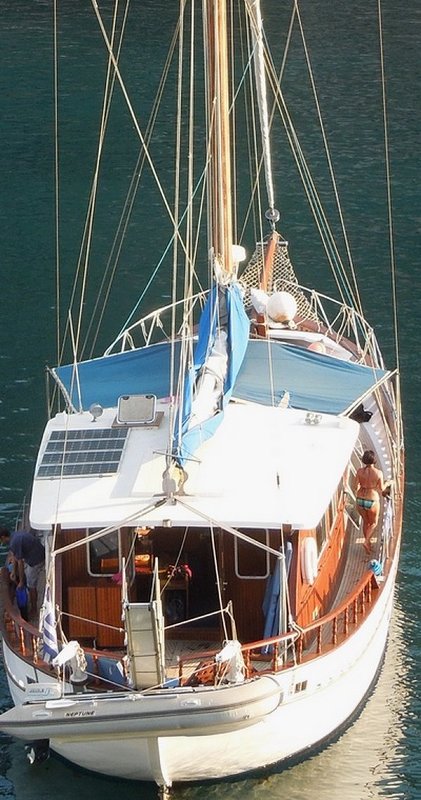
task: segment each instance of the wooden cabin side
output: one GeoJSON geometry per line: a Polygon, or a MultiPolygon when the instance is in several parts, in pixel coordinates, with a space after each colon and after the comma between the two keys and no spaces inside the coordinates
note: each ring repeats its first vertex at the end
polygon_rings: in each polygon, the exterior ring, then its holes
{"type": "MultiPolygon", "coordinates": [[[[101,648],[121,648],[123,644],[121,613],[122,590],[121,585],[122,560],[125,559],[128,578],[128,597],[131,602],[147,602],[151,599],[153,565],[158,558],[160,586],[167,632],[169,637],[223,639],[217,585],[218,576],[221,587],[222,604],[232,603],[237,636],[243,643],[264,638],[265,624],[264,600],[276,560],[274,556],[220,529],[214,529],[214,549],[210,530],[201,528],[157,528],[152,530],[125,528],[112,535],[111,546],[105,549],[106,538],[64,552],[57,560],[57,568],[61,574],[61,602],[63,630],[68,638],[80,640],[83,645],[101,648]],[[217,558],[217,576],[214,564],[214,553],[217,558]],[[184,625],[188,617],[196,621],[184,625]]],[[[341,577],[343,550],[346,538],[345,533],[344,495],[342,482],[318,527],[312,531],[292,531],[288,525],[282,530],[243,530],[249,538],[278,551],[290,545],[292,554],[288,581],[289,609],[299,625],[305,627],[329,611],[341,577]],[[310,584],[304,572],[302,553],[308,538],[313,539],[317,556],[315,581],[310,584]]],[[[60,532],[60,547],[85,539],[88,530],[60,532]]]]}
{"type": "Polygon", "coordinates": [[[341,481],[331,502],[318,526],[314,529],[297,531],[294,546],[295,560],[290,589],[292,607],[295,620],[300,627],[306,627],[330,611],[334,602],[344,570],[348,544],[347,529],[350,525],[345,512],[346,496],[344,490],[344,481],[341,481]],[[306,547],[310,539],[316,558],[316,568],[312,577],[306,565],[306,547]]]}
{"type": "MultiPolygon", "coordinates": [[[[219,542],[219,561],[223,592],[223,601],[225,605],[229,600],[232,604],[238,640],[242,642],[249,642],[263,638],[265,625],[264,602],[269,580],[275,567],[276,557],[221,530],[219,542]]],[[[282,542],[290,538],[288,533],[283,536],[281,530],[251,529],[245,529],[241,532],[251,539],[263,545],[269,546],[275,550],[281,550],[282,542]]]]}
{"type": "Polygon", "coordinates": [[[161,597],[168,637],[220,639],[220,619],[218,614],[209,619],[207,615],[218,610],[218,602],[209,531],[201,529],[171,528],[124,528],[90,543],[83,541],[92,530],[61,531],[58,547],[64,547],[78,541],[82,542],[80,546],[62,553],[57,559],[57,597],[61,596],[62,624],[67,638],[78,639],[83,646],[103,648],[122,648],[124,639],[122,613],[122,585],[121,574],[124,558],[128,588],[128,598],[130,602],[148,603],[152,595],[154,565],[157,559],[161,597]],[[198,621],[184,625],[188,618],[199,617],[198,621]]]}
{"type": "MultiPolygon", "coordinates": [[[[160,588],[168,638],[218,640],[225,638],[219,610],[218,583],[214,562],[215,553],[223,606],[232,603],[237,636],[242,642],[263,638],[265,625],[263,602],[269,578],[274,567],[275,559],[264,551],[242,541],[218,528],[214,530],[214,551],[211,530],[203,528],[156,528],[140,537],[131,529],[122,529],[118,534],[120,555],[107,565],[108,574],[102,574],[92,568],[91,548],[87,543],[63,553],[57,560],[57,598],[61,595],[62,620],[63,630],[68,638],[77,639],[85,646],[95,645],[99,648],[120,648],[123,643],[121,615],[122,590],[118,574],[122,565],[122,555],[126,559],[128,578],[128,594],[130,602],[149,602],[151,595],[153,566],[158,558],[160,588]],[[147,551],[147,561],[141,560],[147,551]],[[182,624],[189,618],[194,621],[182,624]]],[[[247,530],[243,532],[252,539],[278,550],[281,545],[281,531],[247,530]]],[[[90,531],[61,531],[60,547],[84,540],[90,531]]],[[[228,624],[228,635],[233,634],[228,624]]]]}
{"type": "MultiPolygon", "coordinates": [[[[337,581],[341,584],[335,597],[332,583],[331,609],[327,608],[323,616],[309,623],[297,640],[296,658],[298,662],[313,659],[339,645],[362,625],[380,595],[385,584],[377,580],[363,555],[361,544],[356,536],[347,535],[343,546],[347,548],[342,561],[346,576],[337,571],[337,581]]],[[[41,660],[42,636],[35,626],[22,619],[18,610],[13,604],[10,593],[10,575],[4,566],[0,571],[0,581],[2,604],[1,625],[4,643],[26,663],[32,663],[47,675],[51,674],[51,667],[41,660]]],[[[119,683],[124,686],[122,677],[115,665],[121,663],[122,652],[118,645],[102,646],[102,655],[89,649],[94,637],[88,635],[81,643],[92,662],[89,669],[95,676],[92,687],[101,689],[101,664],[108,677],[105,688],[119,683]]],[[[255,601],[257,591],[262,595],[265,581],[255,578],[244,584],[237,580],[226,590],[234,592],[232,598],[240,625],[244,624],[244,635],[250,629],[245,623],[251,608],[258,609],[261,605],[255,601]]],[[[306,587],[302,609],[302,619],[305,612],[309,618],[324,585],[330,586],[324,573],[330,571],[329,560],[334,559],[335,547],[340,546],[340,525],[335,523],[329,547],[322,553],[317,581],[310,588],[306,587]]],[[[394,517],[385,565],[385,577],[396,563],[396,552],[399,548],[402,519],[404,474],[399,474],[394,501],[394,517]]],[[[86,588],[82,581],[92,581],[83,564],[83,559],[69,552],[57,560],[57,578],[64,567],[63,604],[67,603],[68,593],[65,583],[72,573],[70,567],[79,575],[80,588],[86,588]],[[63,563],[68,557],[68,564],[63,563]]],[[[242,652],[251,669],[258,659],[260,671],[265,657],[261,655],[262,639],[251,641],[245,635],[240,637],[244,643],[242,652]]],[[[205,596],[215,577],[210,568],[206,587],[206,576],[196,573],[191,582],[192,614],[197,606],[197,595],[205,596]]],[[[107,590],[108,599],[112,598],[112,613],[118,616],[121,610],[119,587],[110,586],[110,577],[104,581],[104,576],[98,580],[107,590]]],[[[209,531],[196,529],[191,532],[202,557],[204,541],[209,546],[209,531]]],[[[225,543],[230,543],[219,556],[219,566],[226,568],[229,562],[229,551],[234,552],[232,545],[233,537],[225,535],[225,543]]],[[[290,574],[300,577],[297,563],[299,535],[292,533],[291,540],[295,546],[290,574]]],[[[266,664],[266,670],[279,671],[293,665],[289,660],[278,662],[275,657],[266,664]]],[[[175,531],[162,530],[155,532],[171,553],[171,536],[175,531]]],[[[178,628],[177,638],[197,639],[203,632],[196,625],[192,628],[187,627],[185,637],[181,637],[178,628]]],[[[207,639],[218,641],[220,634],[219,626],[207,629],[207,639]]],[[[176,529],[176,540],[188,543],[185,529],[176,529]]],[[[77,538],[77,531],[63,534],[71,541],[77,538]]],[[[79,605],[73,609],[75,616],[83,617],[79,605]]],[[[191,662],[191,648],[183,658],[191,662]]],[[[180,659],[180,677],[186,673],[180,659]]],[[[62,619],[64,628],[68,618],[65,613],[62,619]]],[[[81,531],[78,538],[84,537],[87,532],[81,531]]],[[[103,601],[103,594],[99,592],[100,605],[103,601]]],[[[127,539],[133,541],[132,530],[127,539]]],[[[192,667],[187,663],[187,675],[192,667]]],[[[344,506],[347,498],[344,492],[344,506]]],[[[86,551],[86,544],[80,552],[86,551]]],[[[342,511],[339,503],[338,514],[342,511]]],[[[292,596],[293,582],[290,586],[292,596]]],[[[281,535],[277,532],[278,542],[281,535]]],[[[106,610],[106,603],[101,607],[106,610]]]]}

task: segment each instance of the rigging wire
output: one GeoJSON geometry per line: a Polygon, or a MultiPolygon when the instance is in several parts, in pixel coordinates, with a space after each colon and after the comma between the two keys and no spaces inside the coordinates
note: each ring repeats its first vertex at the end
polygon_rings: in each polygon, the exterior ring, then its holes
{"type": "Polygon", "coordinates": [[[224,637],[226,642],[229,638],[226,624],[225,614],[223,613],[224,609],[223,602],[221,586],[221,581],[219,573],[218,560],[216,548],[214,526],[211,522],[210,524],[211,542],[215,573],[215,581],[217,589],[218,595],[219,607],[221,614],[221,619],[224,631],[224,637]]]}
{"type": "MultiPolygon", "coordinates": [[[[79,279],[81,282],[79,304],[78,321],[75,342],[77,350],[79,348],[85,292],[88,272],[90,248],[96,204],[99,170],[113,90],[115,82],[115,76],[111,72],[112,61],[109,53],[102,108],[100,129],[94,173],[86,218],[77,267],[70,300],[67,326],[63,338],[62,349],[59,359],[60,364],[63,356],[65,343],[71,311],[74,306],[79,279]]],[[[112,25],[112,38],[110,47],[114,46],[116,30],[118,7],[119,0],[115,1],[112,25]]],[[[121,32],[117,56],[119,58],[124,28],[121,32]]],[[[130,0],[127,0],[125,15],[126,20],[130,0]]]]}
{"type": "MultiPolygon", "coordinates": [[[[394,342],[397,369],[396,388],[396,400],[398,408],[400,409],[401,400],[400,395],[400,359],[398,305],[397,294],[396,265],[395,255],[392,196],[391,184],[390,153],[388,129],[386,78],[384,56],[384,43],[382,5],[381,0],[378,0],[378,20],[382,94],[385,164],[386,176],[389,241],[392,295],[393,312],[394,342]]],[[[400,459],[402,440],[401,416],[398,412],[397,421],[398,461],[400,459]]]]}
{"type": "Polygon", "coordinates": [[[264,156],[262,152],[259,165],[259,150],[257,138],[256,106],[255,93],[255,85],[251,68],[251,61],[254,55],[254,48],[250,40],[250,26],[248,25],[246,29],[247,35],[247,45],[250,56],[247,66],[249,79],[247,84],[250,100],[246,105],[247,111],[246,121],[248,133],[247,138],[249,150],[250,176],[256,175],[255,184],[255,191],[253,192],[254,202],[257,206],[257,210],[255,210],[254,222],[255,230],[258,226],[259,232],[255,236],[256,240],[263,241],[263,212],[260,185],[260,174],[264,161],[264,156]],[[253,135],[249,136],[250,126],[253,135]]]}
{"type": "MultiPolygon", "coordinates": [[[[102,308],[96,326],[96,330],[90,348],[90,354],[91,358],[97,340],[107,301],[110,294],[125,236],[130,220],[138,188],[146,161],[146,155],[142,146],[140,150],[127,193],[127,197],[124,205],[106,266],[91,320],[86,334],[84,348],[85,349],[101,299],[102,297],[102,308]],[[105,289],[105,285],[108,278],[108,283],[105,289]]],[[[145,132],[145,139],[149,147],[152,138],[166,83],[178,36],[178,27],[176,27],[159,83],[151,114],[145,132]]],[[[147,285],[148,288],[165,257],[168,250],[165,250],[162,258],[147,285]]],[[[140,304],[146,291],[144,291],[131,316],[134,315],[136,309],[140,304]]],[[[170,247],[173,240],[171,238],[170,247]]]]}
{"type": "Polygon", "coordinates": [[[60,357],[61,330],[61,318],[60,314],[61,294],[60,235],[60,220],[59,216],[60,202],[59,161],[58,107],[58,19],[57,6],[58,0],[54,0],[53,7],[53,46],[54,50],[53,61],[54,105],[54,164],[55,186],[55,257],[56,279],[56,337],[57,361],[60,357]]]}
{"type": "MultiPolygon", "coordinates": [[[[173,566],[176,570],[180,562],[189,530],[189,526],[187,526],[184,531],[183,537],[176,556],[173,566]]],[[[161,597],[163,596],[167,587],[170,583],[172,578],[172,574],[168,574],[167,580],[161,588],[160,591],[161,597]]]]}
{"type": "Polygon", "coordinates": [[[185,245],[175,224],[173,214],[165,193],[147,144],[144,134],[143,134],[131,102],[109,39],[102,20],[96,0],[91,0],[105,44],[114,68],[115,74],[125,101],[136,132],[140,140],[149,166],[169,218],[177,232],[177,237],[184,252],[185,252],[185,245]]]}
{"type": "Polygon", "coordinates": [[[323,247],[340,295],[345,304],[346,299],[339,279],[340,275],[352,299],[352,294],[349,287],[349,283],[330,227],[308,165],[302,149],[283,94],[280,87],[280,80],[276,74],[272,61],[269,62],[268,69],[269,77],[271,81],[275,100],[274,105],[279,111],[290,147],[317,227],[323,247]],[[335,265],[342,270],[337,273],[335,265]]]}
{"type": "Polygon", "coordinates": [[[173,214],[149,150],[147,142],[140,126],[132,105],[124,82],[110,44],[98,7],[96,0],[91,0],[98,22],[102,34],[108,51],[114,67],[115,73],[137,134],[141,142],[147,161],[168,215],[176,233],[177,238],[184,253],[187,253],[185,244],[181,236],[179,229],[175,224],[173,214]]]}
{"type": "MultiPolygon", "coordinates": [[[[190,13],[189,67],[188,80],[188,111],[187,152],[188,150],[186,221],[186,255],[184,263],[184,288],[183,297],[188,301],[183,307],[182,342],[182,354],[178,379],[177,393],[179,400],[179,409],[184,408],[185,394],[186,385],[182,378],[194,364],[193,349],[193,315],[194,307],[191,301],[193,294],[193,280],[195,273],[195,268],[197,248],[193,252],[194,232],[193,234],[194,162],[195,155],[194,148],[194,135],[195,121],[194,117],[195,103],[195,97],[194,88],[196,60],[195,55],[195,4],[191,2],[190,13]]],[[[181,412],[178,417],[178,429],[170,425],[169,434],[173,443],[176,434],[176,448],[179,448],[181,443],[183,418],[181,412]]],[[[179,118],[181,129],[182,115],[181,110],[182,98],[180,93],[179,118]]],[[[197,228],[197,235],[199,234],[200,224],[197,228]]]]}
{"type": "MultiPolygon", "coordinates": [[[[230,0],[230,20],[231,20],[229,41],[231,64],[234,64],[235,50],[234,23],[234,0],[230,0]]],[[[238,202],[237,193],[237,165],[234,157],[231,161],[232,169],[232,203],[233,209],[237,209],[238,202]]],[[[233,153],[235,153],[236,135],[236,107],[233,102],[230,109],[231,123],[231,148],[233,153]]],[[[232,222],[233,242],[238,243],[238,233],[237,214],[234,212],[232,222]]],[[[230,75],[231,89],[231,96],[234,97],[235,89],[235,79],[233,68],[230,75]]]]}
{"type": "Polygon", "coordinates": [[[389,241],[391,268],[392,298],[393,304],[394,334],[395,353],[398,372],[400,365],[399,338],[399,330],[396,276],[395,250],[394,241],[394,233],[392,209],[391,175],[390,166],[390,154],[388,128],[386,82],[384,55],[382,9],[381,0],[378,0],[378,13],[379,37],[382,98],[383,114],[384,140],[385,162],[387,193],[388,218],[389,226],[389,241]]]}
{"type": "MultiPolygon", "coordinates": [[[[175,166],[174,205],[173,257],[172,276],[172,290],[171,340],[170,375],[170,393],[168,439],[166,462],[167,470],[171,462],[172,443],[175,417],[174,397],[175,367],[175,337],[176,331],[178,267],[178,247],[177,234],[180,223],[179,218],[180,194],[181,146],[182,101],[183,95],[184,14],[186,5],[185,0],[181,0],[180,7],[178,49],[177,100],[176,129],[175,166]]],[[[183,363],[183,356],[186,343],[183,330],[183,339],[181,359],[183,363]]],[[[188,243],[186,239],[186,247],[188,250],[188,243]]]]}
{"type": "MultiPolygon", "coordinates": [[[[263,152],[260,156],[259,164],[255,171],[254,186],[250,194],[250,198],[247,210],[245,216],[240,240],[243,237],[254,202],[255,194],[259,189],[260,174],[263,168],[263,152]]],[[[294,24],[295,14],[295,10],[293,9],[289,26],[279,74],[275,82],[276,86],[280,87],[282,80],[291,41],[294,24]]],[[[276,109],[276,103],[274,99],[269,121],[269,128],[271,129],[276,109]]],[[[248,49],[250,54],[249,60],[244,70],[249,70],[253,53],[253,51],[248,44],[248,49]]],[[[262,221],[262,215],[260,212],[258,220],[262,221]]],[[[244,80],[244,73],[241,80],[244,80]]],[[[274,95],[276,98],[276,93],[274,90],[274,95]]],[[[257,236],[254,237],[257,241],[257,236]]],[[[248,39],[249,42],[249,34],[248,39]]]]}
{"type": "MultiPolygon", "coordinates": [[[[124,335],[130,327],[130,323],[136,313],[159,270],[165,260],[166,256],[173,245],[174,241],[174,233],[166,246],[157,265],[151,274],[142,292],[122,327],[112,343],[107,347],[106,353],[110,352],[115,345],[124,335]]],[[[208,159],[193,193],[192,201],[202,185],[202,194],[205,190],[205,180],[208,163],[208,159]]],[[[194,275],[199,287],[200,293],[204,293],[204,289],[201,284],[199,279],[195,271],[194,275]]],[[[180,220],[180,224],[188,213],[189,208],[187,206],[180,220]]],[[[202,198],[200,206],[201,210],[201,217],[203,214],[203,209],[204,199],[202,198]]],[[[197,253],[197,245],[194,252],[197,253]]],[[[133,326],[138,325],[137,321],[133,326]]]]}
{"type": "MultiPolygon", "coordinates": [[[[292,35],[297,16],[297,9],[294,3],[280,70],[277,74],[267,46],[265,47],[266,69],[273,90],[274,101],[268,127],[272,127],[275,111],[279,111],[284,127],[310,207],[312,211],[328,261],[340,295],[343,301],[346,303],[339,277],[340,273],[352,299],[352,293],[334,238],[325,214],[296,132],[284,96],[280,88],[292,35]],[[335,263],[337,268],[341,268],[341,273],[336,272],[335,263]]],[[[255,181],[254,190],[250,199],[243,227],[243,234],[249,216],[255,194],[258,189],[259,175],[263,167],[263,155],[261,155],[255,181]]]]}
{"type": "MultiPolygon", "coordinates": [[[[307,66],[321,132],[331,180],[345,244],[350,269],[354,284],[355,298],[355,305],[362,314],[362,308],[354,266],[348,237],[347,233],[334,170],[326,133],[325,126],[323,120],[312,66],[303,27],[298,0],[295,0],[296,13],[301,35],[307,66]]],[[[351,289],[347,279],[348,288],[351,289]]]]}

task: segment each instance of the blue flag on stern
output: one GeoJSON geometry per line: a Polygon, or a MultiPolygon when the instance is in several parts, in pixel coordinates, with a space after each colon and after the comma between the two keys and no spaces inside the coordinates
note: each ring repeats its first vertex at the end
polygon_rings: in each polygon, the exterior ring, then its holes
{"type": "Polygon", "coordinates": [[[182,414],[176,426],[176,433],[174,439],[174,455],[181,466],[191,457],[202,443],[212,437],[222,420],[224,410],[230,399],[235,381],[243,361],[248,345],[250,323],[245,311],[240,286],[235,283],[228,286],[214,286],[210,292],[199,322],[199,333],[194,355],[194,363],[185,380],[182,414]]]}
{"type": "Polygon", "coordinates": [[[58,654],[58,646],[56,626],[55,611],[51,598],[51,591],[49,586],[47,586],[44,601],[44,605],[42,625],[43,647],[42,651],[44,661],[50,663],[58,654]]]}

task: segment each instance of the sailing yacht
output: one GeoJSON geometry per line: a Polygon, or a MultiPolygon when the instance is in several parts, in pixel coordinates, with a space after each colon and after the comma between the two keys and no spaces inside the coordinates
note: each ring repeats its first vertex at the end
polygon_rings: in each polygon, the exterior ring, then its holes
{"type": "MultiPolygon", "coordinates": [[[[246,0],[241,5],[242,52],[232,46],[239,19],[226,0],[203,0],[202,6],[182,0],[171,49],[178,55],[175,202],[171,209],[153,160],[153,124],[144,133],[128,93],[120,57],[126,20],[107,25],[96,3],[92,5],[108,56],[103,112],[83,253],[87,268],[98,180],[113,91],[120,90],[140,143],[140,160],[156,181],[173,229],[164,253],[172,283],[170,304],[129,320],[102,354],[84,359],[78,314],[72,306],[66,328],[72,347],[71,357],[50,370],[51,404],[35,467],[29,510],[21,519],[45,544],[47,587],[39,619],[24,620],[15,602],[9,571],[1,573],[3,656],[13,707],[0,716],[0,730],[25,741],[30,761],[40,761],[53,751],[76,765],[106,775],[156,783],[163,798],[175,783],[234,776],[309,755],[349,724],[374,686],[386,647],[399,554],[403,495],[403,443],[398,370],[386,368],[374,331],[364,317],[357,288],[329,238],[329,229],[282,93],[281,78],[267,49],[259,0],[246,0]],[[279,116],[283,123],[325,246],[327,267],[338,267],[337,300],[298,283],[275,201],[271,146],[272,131],[279,116]],[[255,167],[250,202],[240,220],[236,153],[244,145],[246,123],[261,130],[252,135],[248,162],[255,167]],[[201,67],[205,97],[201,106],[192,89],[201,67]],[[378,479],[362,489],[362,462],[378,479]],[[197,31],[202,28],[205,56],[196,54],[197,31]],[[247,118],[239,110],[244,99],[251,105],[247,118]],[[251,244],[246,239],[253,227],[258,232],[251,244]]],[[[305,34],[297,3],[292,3],[291,26],[305,34]]]]}

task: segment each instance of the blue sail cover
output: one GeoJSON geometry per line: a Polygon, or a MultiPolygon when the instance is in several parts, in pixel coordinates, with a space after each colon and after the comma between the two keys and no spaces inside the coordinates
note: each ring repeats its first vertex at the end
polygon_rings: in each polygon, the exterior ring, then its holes
{"type": "Polygon", "coordinates": [[[210,292],[200,318],[198,338],[194,355],[194,364],[190,370],[185,382],[181,424],[181,439],[178,438],[178,422],[176,426],[173,452],[179,464],[183,465],[186,459],[192,456],[200,444],[212,437],[222,420],[224,410],[232,394],[233,387],[247,349],[249,334],[250,322],[245,312],[241,291],[238,283],[224,287],[214,286],[210,292]],[[199,424],[189,428],[191,418],[195,384],[199,378],[214,347],[217,331],[222,328],[227,332],[227,345],[228,363],[219,408],[215,414],[212,409],[209,418],[199,424]]]}
{"type": "MultiPolygon", "coordinates": [[[[288,580],[292,558],[292,546],[291,542],[286,542],[285,563],[285,571],[281,567],[281,559],[277,559],[274,570],[269,577],[262,606],[265,621],[263,637],[264,639],[279,635],[286,631],[288,626],[288,621],[284,617],[282,612],[281,603],[284,590],[284,585],[285,575],[288,580]]],[[[267,654],[273,651],[273,645],[265,645],[262,649],[262,654],[267,654]]]]}
{"type": "MultiPolygon", "coordinates": [[[[278,404],[286,391],[290,396],[289,405],[294,408],[333,414],[343,413],[385,375],[385,371],[349,362],[302,348],[273,341],[269,343],[265,340],[250,340],[234,386],[230,391],[235,397],[267,405],[278,404]]],[[[78,382],[74,378],[75,371],[73,365],[58,367],[54,371],[75,408],[80,409],[77,382],[80,388],[82,410],[88,410],[91,404],[98,403],[105,407],[115,407],[121,394],[155,394],[158,398],[170,395],[170,367],[172,347],[178,364],[180,355],[180,344],[167,342],[83,362],[78,364],[78,382]]],[[[234,349],[235,365],[231,365],[230,382],[240,360],[234,349]]]]}

